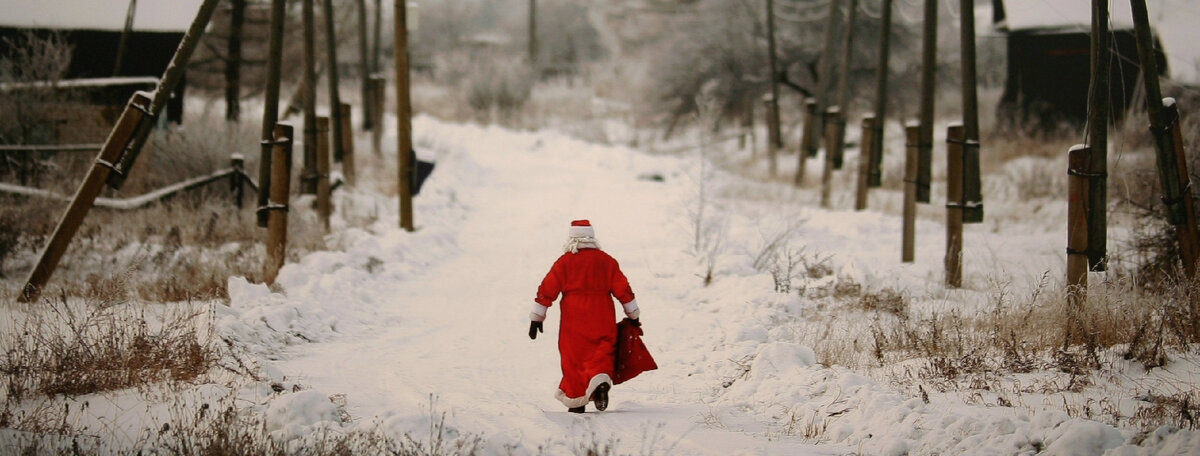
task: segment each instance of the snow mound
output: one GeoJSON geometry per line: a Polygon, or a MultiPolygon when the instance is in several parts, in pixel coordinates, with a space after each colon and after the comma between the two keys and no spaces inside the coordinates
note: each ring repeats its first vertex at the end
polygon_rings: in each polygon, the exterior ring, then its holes
{"type": "Polygon", "coordinates": [[[341,421],[338,409],[328,396],[319,392],[310,390],[279,396],[270,403],[265,414],[265,429],[272,438],[281,441],[288,441],[305,436],[318,429],[340,426],[341,421]]]}

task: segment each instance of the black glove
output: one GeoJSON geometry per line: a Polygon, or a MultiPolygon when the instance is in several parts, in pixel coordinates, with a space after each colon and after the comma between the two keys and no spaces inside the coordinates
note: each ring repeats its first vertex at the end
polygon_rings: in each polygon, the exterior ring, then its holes
{"type": "Polygon", "coordinates": [[[536,339],[538,332],[544,332],[543,327],[543,322],[537,321],[531,321],[529,332],[529,336],[531,340],[536,339]]]}

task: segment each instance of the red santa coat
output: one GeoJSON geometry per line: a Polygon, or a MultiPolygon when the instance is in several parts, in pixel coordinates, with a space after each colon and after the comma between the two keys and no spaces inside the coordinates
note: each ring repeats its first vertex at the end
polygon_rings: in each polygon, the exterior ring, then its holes
{"type": "Polygon", "coordinates": [[[638,311],[634,293],[615,259],[597,248],[580,248],[577,253],[566,252],[556,261],[539,286],[535,300],[539,306],[550,307],[561,293],[561,321],[558,344],[562,376],[556,396],[568,408],[586,405],[595,387],[604,382],[612,383],[611,377],[614,367],[615,346],[617,338],[616,317],[612,298],[616,298],[624,307],[626,314],[636,317],[638,311]]]}

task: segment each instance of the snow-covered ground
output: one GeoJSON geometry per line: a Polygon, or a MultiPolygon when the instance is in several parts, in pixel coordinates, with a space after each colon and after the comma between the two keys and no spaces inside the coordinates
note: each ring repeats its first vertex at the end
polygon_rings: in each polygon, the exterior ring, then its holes
{"type": "MultiPolygon", "coordinates": [[[[867,290],[896,289],[912,297],[916,313],[978,303],[1002,279],[1021,290],[1034,287],[1040,274],[1061,275],[1063,237],[1054,207],[1025,225],[969,225],[964,290],[946,290],[941,284],[943,229],[936,216],[919,219],[917,263],[899,262],[900,219],[888,210],[852,212],[843,194],[832,211],[812,205],[814,191],[739,177],[735,156],[713,165],[719,147],[665,155],[587,143],[558,134],[445,123],[421,116],[414,123],[418,153],[438,166],[415,202],[416,231],[399,230],[396,199],[376,193],[370,183],[339,193],[330,250],[310,254],[280,270],[276,291],[238,277],[229,278],[230,306],[217,306],[216,332],[262,366],[264,384],[237,393],[265,415],[265,431],[282,440],[357,429],[424,441],[479,441],[479,454],[614,454],[755,455],[808,454],[1194,454],[1200,451],[1200,433],[1165,426],[1148,434],[1067,415],[1053,394],[1030,395],[1014,407],[929,390],[928,398],[877,373],[823,365],[822,350],[800,341],[827,338],[854,339],[856,334],[823,334],[806,319],[828,303],[837,281],[856,284],[867,290]],[[543,336],[527,339],[528,314],[536,286],[560,252],[571,219],[591,219],[603,248],[619,260],[641,303],[646,342],[661,367],[615,388],[608,411],[571,414],[552,397],[559,378],[556,344],[558,312],[552,307],[543,336]],[[831,274],[819,279],[793,273],[784,293],[762,263],[772,241],[783,252],[828,264],[831,274]],[[712,284],[703,285],[711,264],[712,284]]],[[[129,394],[74,399],[91,403],[72,420],[99,423],[91,428],[138,434],[155,413],[129,394]]],[[[1195,388],[1197,363],[1187,360],[1141,377],[1195,388]]],[[[201,385],[189,391],[183,407],[231,393],[225,386],[201,385]]],[[[392,179],[394,152],[359,174],[361,179],[392,179]]],[[[880,192],[875,204],[894,208],[895,195],[880,192]]],[[[1099,391],[1093,400],[1130,401],[1099,391]]]]}

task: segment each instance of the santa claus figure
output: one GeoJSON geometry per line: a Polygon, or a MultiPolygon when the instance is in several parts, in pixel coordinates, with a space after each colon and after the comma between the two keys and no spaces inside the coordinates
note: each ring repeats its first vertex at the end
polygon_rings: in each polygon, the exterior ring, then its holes
{"type": "Polygon", "coordinates": [[[631,288],[617,261],[599,248],[594,229],[588,220],[576,220],[571,223],[563,255],[557,259],[539,286],[531,315],[529,335],[532,340],[542,331],[548,309],[561,294],[561,321],[558,345],[561,362],[562,378],[555,396],[570,412],[583,413],[588,402],[593,402],[596,409],[602,411],[607,408],[613,380],[614,361],[617,332],[614,298],[621,304],[627,317],[636,321],[640,312],[631,288]]]}

